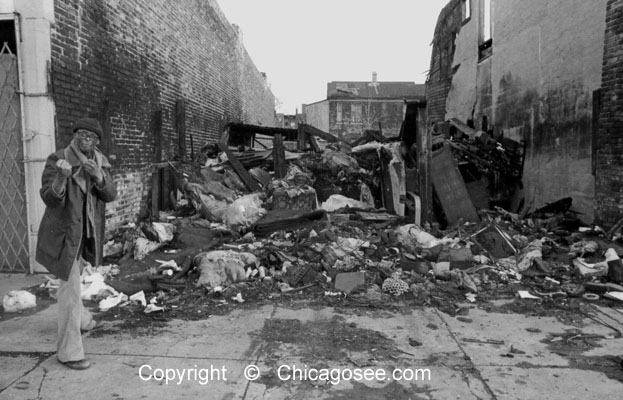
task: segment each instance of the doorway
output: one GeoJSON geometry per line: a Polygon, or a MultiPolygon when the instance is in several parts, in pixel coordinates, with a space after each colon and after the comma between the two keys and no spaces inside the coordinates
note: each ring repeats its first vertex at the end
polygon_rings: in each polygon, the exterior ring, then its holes
{"type": "Polygon", "coordinates": [[[0,20],[0,220],[2,224],[0,231],[0,272],[13,272],[24,273],[30,270],[29,258],[27,206],[26,195],[24,161],[24,151],[22,139],[22,113],[19,94],[19,84],[18,65],[15,24],[14,20],[0,20]]]}

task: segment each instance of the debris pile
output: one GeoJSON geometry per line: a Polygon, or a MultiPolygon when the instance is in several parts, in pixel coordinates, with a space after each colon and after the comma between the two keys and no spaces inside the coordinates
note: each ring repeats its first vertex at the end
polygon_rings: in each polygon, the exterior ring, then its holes
{"type": "MultiPolygon", "coordinates": [[[[454,315],[462,302],[477,303],[499,298],[515,298],[537,303],[578,301],[623,302],[623,249],[612,239],[616,236],[595,226],[585,227],[570,210],[572,200],[566,199],[522,216],[498,207],[479,211],[475,221],[460,220],[441,229],[442,224],[417,224],[400,209],[404,175],[400,173],[401,160],[396,143],[365,143],[354,148],[335,142],[313,151],[287,154],[276,139],[274,149],[236,151],[229,149],[211,153],[204,165],[188,162],[171,163],[177,196],[172,212],[162,212],[139,224],[122,227],[106,245],[107,260],[117,262],[121,273],[115,276],[93,270],[83,281],[91,284],[84,291],[100,304],[100,310],[142,310],[142,315],[156,313],[170,317],[203,318],[222,309],[260,302],[289,301],[298,298],[326,303],[370,307],[432,305],[454,315]]],[[[458,144],[461,153],[471,153],[485,164],[488,155],[458,144]]],[[[503,174],[516,175],[514,161],[508,158],[503,174]]]]}

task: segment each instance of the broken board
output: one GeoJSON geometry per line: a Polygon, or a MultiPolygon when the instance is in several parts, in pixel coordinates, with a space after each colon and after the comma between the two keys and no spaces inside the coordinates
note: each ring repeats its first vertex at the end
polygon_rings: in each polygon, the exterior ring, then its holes
{"type": "Polygon", "coordinates": [[[449,225],[456,223],[461,218],[466,221],[473,222],[479,221],[479,217],[468,193],[465,184],[456,164],[449,146],[445,145],[441,148],[433,152],[431,170],[431,177],[434,189],[438,197],[449,225]]]}

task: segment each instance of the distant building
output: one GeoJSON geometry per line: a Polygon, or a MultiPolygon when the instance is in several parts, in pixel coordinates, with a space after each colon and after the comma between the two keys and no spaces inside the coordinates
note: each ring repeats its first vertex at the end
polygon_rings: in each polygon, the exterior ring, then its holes
{"type": "Polygon", "coordinates": [[[346,141],[352,141],[362,136],[366,130],[381,130],[385,137],[394,137],[399,135],[406,107],[405,101],[425,100],[425,85],[412,82],[385,82],[377,81],[377,75],[373,72],[371,82],[335,81],[327,83],[327,99],[310,104],[303,105],[303,113],[306,123],[324,131],[332,134],[346,141]]]}
{"type": "Polygon", "coordinates": [[[304,122],[304,118],[303,114],[298,113],[298,108],[294,115],[290,114],[276,113],[276,126],[283,128],[297,128],[299,124],[304,122]]]}

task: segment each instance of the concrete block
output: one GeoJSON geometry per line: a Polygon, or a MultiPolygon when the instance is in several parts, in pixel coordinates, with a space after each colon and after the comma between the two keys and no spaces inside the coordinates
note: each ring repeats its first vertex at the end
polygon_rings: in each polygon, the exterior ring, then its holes
{"type": "Polygon", "coordinates": [[[335,289],[342,291],[348,294],[355,289],[365,284],[365,274],[362,270],[357,272],[343,273],[338,274],[335,279],[335,289]]]}

